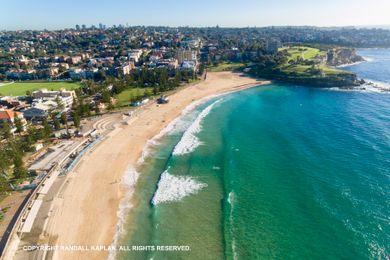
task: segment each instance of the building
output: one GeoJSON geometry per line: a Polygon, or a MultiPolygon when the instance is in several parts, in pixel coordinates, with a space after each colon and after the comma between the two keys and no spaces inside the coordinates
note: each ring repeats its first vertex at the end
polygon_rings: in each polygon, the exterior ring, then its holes
{"type": "Polygon", "coordinates": [[[25,70],[19,69],[13,69],[6,72],[6,75],[8,79],[19,80],[32,80],[37,78],[36,70],[32,69],[25,70]]]}
{"type": "Polygon", "coordinates": [[[130,61],[131,62],[127,62],[118,67],[117,66],[117,71],[119,75],[126,75],[130,74],[131,70],[135,69],[135,67],[134,62],[130,61]]]}
{"type": "Polygon", "coordinates": [[[184,70],[189,70],[196,71],[197,67],[197,62],[195,61],[183,61],[180,68],[184,70]]]}
{"type": "Polygon", "coordinates": [[[196,61],[197,59],[197,52],[192,50],[178,50],[176,53],[176,59],[177,59],[179,64],[180,64],[185,61],[196,61]]]}
{"type": "Polygon", "coordinates": [[[201,39],[197,38],[195,39],[188,39],[181,41],[181,46],[188,48],[200,48],[202,47],[202,43],[201,39]]]}
{"type": "Polygon", "coordinates": [[[21,122],[23,127],[23,130],[25,130],[25,125],[26,127],[27,123],[22,113],[7,109],[8,110],[0,110],[0,123],[6,122],[9,123],[12,128],[11,131],[13,132],[16,130],[15,125],[14,123],[16,118],[20,119],[21,122]]]}
{"type": "Polygon", "coordinates": [[[74,68],[69,71],[69,75],[73,80],[88,79],[93,79],[98,72],[100,70],[97,68],[84,69],[78,68],[74,68]]]}
{"type": "Polygon", "coordinates": [[[106,29],[106,25],[105,25],[101,23],[99,23],[99,29],[102,30],[106,29]]]}
{"type": "Polygon", "coordinates": [[[0,122],[7,122],[13,125],[15,118],[20,118],[18,119],[24,120],[23,114],[19,112],[16,112],[12,110],[8,109],[4,110],[0,110],[0,122]]]}
{"type": "Polygon", "coordinates": [[[265,47],[267,54],[276,54],[281,46],[281,42],[279,40],[275,39],[267,39],[265,47]]]}
{"type": "Polygon", "coordinates": [[[173,58],[169,59],[163,59],[156,62],[156,67],[167,67],[169,69],[177,69],[177,68],[179,64],[178,65],[178,60],[173,58]]]}
{"type": "Polygon", "coordinates": [[[137,63],[142,55],[143,52],[142,49],[137,49],[130,51],[128,54],[128,59],[134,61],[136,63],[137,63]]]}
{"type": "Polygon", "coordinates": [[[68,62],[71,64],[78,64],[82,61],[82,57],[80,56],[75,56],[68,58],[68,62]]]}
{"type": "Polygon", "coordinates": [[[43,89],[32,92],[32,96],[34,99],[34,103],[39,103],[44,104],[48,106],[52,106],[52,102],[56,102],[57,97],[61,101],[64,106],[64,110],[69,110],[71,107],[75,98],[76,98],[76,94],[75,91],[62,89],[58,91],[49,91],[46,89],[43,89]]]}
{"type": "Polygon", "coordinates": [[[38,106],[36,107],[32,107],[22,111],[24,118],[30,121],[40,121],[47,117],[49,109],[47,108],[43,108],[42,106],[38,106]]]}

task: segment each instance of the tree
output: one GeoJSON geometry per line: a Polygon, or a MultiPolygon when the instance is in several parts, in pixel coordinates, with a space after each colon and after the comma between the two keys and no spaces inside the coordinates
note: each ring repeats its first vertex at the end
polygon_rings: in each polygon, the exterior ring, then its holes
{"type": "Polygon", "coordinates": [[[100,110],[99,105],[96,101],[94,109],[96,115],[99,114],[100,114],[100,110]]]}
{"type": "Polygon", "coordinates": [[[11,131],[11,127],[9,123],[6,121],[4,121],[1,126],[1,134],[4,138],[5,139],[9,139],[12,135],[11,131]]]}
{"type": "Polygon", "coordinates": [[[55,101],[57,104],[57,110],[59,111],[63,111],[65,107],[65,106],[61,99],[57,96],[55,99],[55,101]]]}
{"type": "Polygon", "coordinates": [[[14,122],[14,124],[16,128],[16,132],[18,133],[22,133],[24,130],[23,122],[22,121],[19,117],[15,117],[14,122]]]}
{"type": "Polygon", "coordinates": [[[45,118],[43,121],[43,138],[46,139],[50,138],[50,137],[52,133],[52,129],[50,125],[49,124],[45,118]]]}
{"type": "Polygon", "coordinates": [[[80,127],[80,117],[78,113],[77,112],[73,112],[72,115],[74,125],[76,128],[80,127]]]}
{"type": "Polygon", "coordinates": [[[109,92],[108,91],[104,91],[102,94],[102,101],[107,104],[109,104],[111,101],[111,97],[109,92]]]}
{"type": "Polygon", "coordinates": [[[60,122],[57,117],[57,114],[56,113],[52,113],[51,115],[51,119],[52,119],[55,130],[59,130],[61,127],[60,122]]]}
{"type": "Polygon", "coordinates": [[[64,113],[61,113],[61,118],[60,119],[62,124],[66,126],[67,126],[67,116],[66,112],[62,112],[64,113]]]}
{"type": "Polygon", "coordinates": [[[21,143],[21,148],[24,152],[31,151],[32,151],[32,146],[34,143],[34,137],[30,135],[26,135],[24,139],[21,143]]]}
{"type": "Polygon", "coordinates": [[[13,162],[14,164],[13,175],[15,179],[22,179],[26,177],[27,175],[27,171],[24,166],[21,153],[17,151],[14,155],[13,162]]]}

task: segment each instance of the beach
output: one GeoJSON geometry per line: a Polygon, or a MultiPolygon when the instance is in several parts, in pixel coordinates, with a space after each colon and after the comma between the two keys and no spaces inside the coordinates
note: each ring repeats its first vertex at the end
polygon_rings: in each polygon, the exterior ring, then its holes
{"type": "MultiPolygon", "coordinates": [[[[218,72],[216,73],[208,73],[207,79],[183,88],[169,96],[170,103],[162,105],[151,103],[139,109],[135,115],[129,119],[127,124],[118,124],[116,128],[106,135],[102,141],[82,158],[73,171],[69,173],[66,181],[59,194],[53,200],[51,210],[44,233],[49,237],[47,242],[51,245],[65,246],[70,245],[90,246],[94,245],[111,246],[117,230],[119,204],[126,194],[130,194],[134,186],[124,185],[124,174],[137,168],[144,149],[150,139],[157,135],[173,120],[181,115],[183,110],[192,103],[207,97],[245,89],[267,83],[232,72],[218,72]]],[[[58,250],[52,253],[53,259],[106,259],[110,252],[106,250],[86,251],[64,251],[58,250]]]]}

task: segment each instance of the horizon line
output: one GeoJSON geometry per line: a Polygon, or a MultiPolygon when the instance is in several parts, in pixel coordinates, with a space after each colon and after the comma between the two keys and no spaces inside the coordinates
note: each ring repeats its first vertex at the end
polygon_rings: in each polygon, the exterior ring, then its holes
{"type": "MultiPolygon", "coordinates": [[[[196,25],[180,25],[176,26],[172,25],[144,25],[140,24],[136,25],[120,24],[122,23],[116,24],[107,25],[100,22],[100,23],[108,27],[104,29],[111,29],[115,27],[123,26],[125,28],[148,27],[154,27],[177,28],[212,28],[235,29],[258,28],[268,28],[277,27],[281,28],[286,27],[294,27],[298,28],[302,27],[323,28],[345,28],[368,29],[381,29],[390,30],[390,24],[381,24],[383,25],[378,24],[362,25],[265,25],[257,26],[259,25],[237,26],[227,26],[216,24],[218,25],[210,25],[206,26],[196,25]]],[[[31,29],[26,28],[16,29],[0,29],[1,32],[26,31],[55,31],[68,30],[75,29],[76,25],[83,26],[81,25],[86,25],[88,30],[93,26],[99,27],[99,23],[94,24],[86,24],[80,23],[75,25],[72,27],[65,27],[49,29],[45,28],[37,29],[31,29]]]]}

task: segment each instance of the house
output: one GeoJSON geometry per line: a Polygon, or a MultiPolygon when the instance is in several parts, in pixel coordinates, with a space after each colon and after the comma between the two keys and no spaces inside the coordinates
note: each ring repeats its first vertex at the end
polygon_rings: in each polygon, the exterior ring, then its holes
{"type": "Polygon", "coordinates": [[[12,69],[8,71],[7,70],[6,75],[8,79],[21,80],[31,80],[36,78],[37,77],[36,70],[30,69],[26,70],[18,69],[12,69]]]}
{"type": "Polygon", "coordinates": [[[20,119],[21,122],[24,130],[25,130],[25,125],[26,127],[27,123],[22,113],[7,109],[8,110],[0,110],[0,121],[1,123],[6,122],[10,124],[13,128],[12,131],[13,133],[16,129],[14,123],[16,118],[20,119]]]}
{"type": "Polygon", "coordinates": [[[6,108],[12,108],[17,111],[26,107],[28,107],[27,106],[26,102],[20,100],[16,97],[9,96],[5,96],[5,97],[0,98],[0,105],[5,107],[6,108]]]}
{"type": "Polygon", "coordinates": [[[82,57],[80,56],[75,56],[68,58],[68,63],[73,64],[73,65],[76,64],[80,63],[82,61],[82,57]]]}
{"type": "Polygon", "coordinates": [[[3,122],[5,121],[13,125],[15,118],[19,118],[19,119],[23,120],[24,118],[22,113],[13,111],[14,110],[7,109],[5,110],[0,110],[0,121],[3,122]]]}
{"type": "Polygon", "coordinates": [[[78,68],[74,68],[69,71],[69,75],[72,79],[76,80],[83,79],[92,79],[98,72],[98,68],[84,69],[78,68]]]}

